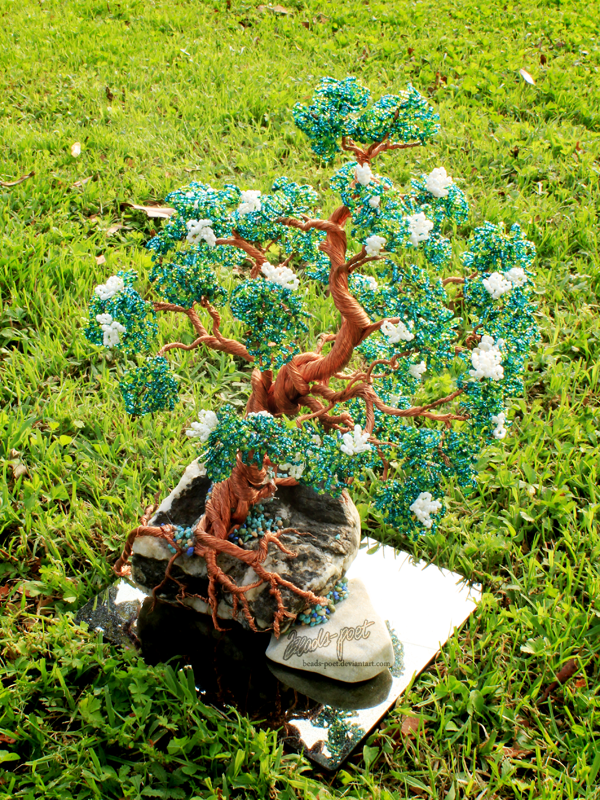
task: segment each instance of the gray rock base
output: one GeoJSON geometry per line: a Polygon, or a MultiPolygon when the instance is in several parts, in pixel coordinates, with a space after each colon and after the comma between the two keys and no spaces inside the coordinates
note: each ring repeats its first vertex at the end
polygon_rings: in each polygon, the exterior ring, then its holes
{"type": "MultiPolygon", "coordinates": [[[[288,556],[272,544],[263,566],[267,571],[276,572],[299,588],[321,595],[327,594],[345,573],[357,554],[360,542],[360,519],[357,509],[346,494],[338,499],[317,493],[308,487],[279,487],[274,499],[266,506],[270,515],[282,517],[285,526],[297,529],[302,535],[283,533],[281,540],[297,557],[288,556]]],[[[187,468],[177,487],[163,502],[150,522],[154,525],[169,524],[193,526],[202,516],[210,483],[196,461],[187,468]]],[[[167,564],[172,554],[163,540],[152,537],[138,537],[133,545],[132,576],[136,582],[149,590],[163,582],[167,564]]],[[[185,585],[187,594],[207,595],[208,581],[205,560],[199,557],[182,555],[174,563],[171,573],[185,585]]],[[[250,609],[259,628],[271,627],[277,606],[268,585],[264,584],[247,592],[250,609]]],[[[240,586],[255,582],[257,578],[254,570],[235,558],[221,554],[217,560],[220,567],[240,586]]],[[[297,615],[305,606],[305,602],[291,590],[281,589],[286,609],[297,615]]],[[[220,592],[218,614],[223,620],[232,619],[233,610],[231,594],[220,592]]],[[[160,593],[161,598],[171,602],[176,600],[178,585],[171,580],[160,593]]],[[[207,603],[198,598],[189,597],[183,602],[202,613],[211,613],[207,603]]],[[[259,543],[255,540],[246,544],[243,549],[256,549],[259,543]]],[[[247,627],[243,614],[238,613],[238,621],[247,627]]]]}

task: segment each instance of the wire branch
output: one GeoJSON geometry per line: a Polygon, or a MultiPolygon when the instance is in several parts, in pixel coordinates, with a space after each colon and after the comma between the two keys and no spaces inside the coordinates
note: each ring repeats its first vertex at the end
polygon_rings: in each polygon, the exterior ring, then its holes
{"type": "MultiPolygon", "coordinates": [[[[388,134],[384,139],[371,145],[365,149],[358,145],[349,137],[342,137],[341,146],[342,150],[354,153],[358,161],[361,165],[370,163],[375,158],[383,152],[388,150],[405,149],[421,146],[421,142],[417,141],[405,143],[390,143],[388,134]]],[[[397,111],[394,120],[398,117],[397,111]]]]}
{"type": "Polygon", "coordinates": [[[192,324],[197,334],[197,339],[189,345],[177,342],[166,344],[158,352],[159,356],[173,349],[191,350],[203,344],[212,349],[240,357],[252,363],[254,359],[242,343],[222,336],[219,331],[220,317],[218,313],[204,298],[201,304],[207,309],[213,320],[213,326],[214,336],[208,333],[194,308],[189,308],[166,302],[156,302],[152,305],[156,311],[168,311],[185,314],[192,324]]]}
{"type": "Polygon", "coordinates": [[[251,277],[254,278],[259,274],[262,264],[266,261],[265,251],[249,242],[242,237],[234,230],[231,238],[220,238],[216,240],[215,245],[227,245],[235,247],[244,251],[254,263],[251,273],[251,277]]]}

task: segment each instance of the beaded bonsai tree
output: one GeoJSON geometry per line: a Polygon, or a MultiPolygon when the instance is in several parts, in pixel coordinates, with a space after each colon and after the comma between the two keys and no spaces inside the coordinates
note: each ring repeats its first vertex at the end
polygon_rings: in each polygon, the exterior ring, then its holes
{"type": "Polygon", "coordinates": [[[451,243],[443,234],[467,220],[466,196],[442,166],[415,179],[402,191],[372,167],[383,153],[427,145],[438,131],[438,116],[413,87],[370,103],[370,93],[356,79],[323,78],[309,106],[295,105],[294,122],[310,139],[313,151],[328,163],[342,150],[351,157],[331,178],[331,188],[342,200],[328,217],[319,216],[316,190],[281,176],[268,194],[227,184],[221,189],[195,182],[167,197],[175,212],[148,245],[154,256],[150,279],[159,298],[149,303],[137,293],[135,271],[120,271],[94,290],[86,334],[91,343],[117,350],[135,362],[123,375],[121,389],[128,413],[135,415],[174,409],[178,385],[165,356],[176,351],[206,348],[224,352],[251,365],[250,395],[244,416],[229,406],[202,410],[187,432],[199,444],[199,461],[212,483],[203,518],[185,535],[173,525],[149,526],[150,508],[130,536],[115,569],[122,570],[137,535],[162,536],[172,553],[166,576],[177,557],[195,554],[206,559],[209,581],[207,601],[217,628],[217,590],[232,593],[234,616],[240,609],[255,630],[245,593],[264,582],[277,599],[274,630],[290,615],[280,595],[284,587],[301,595],[309,604],[323,601],[263,567],[270,544],[290,554],[282,540],[287,529],[266,532],[255,549],[244,549],[238,533],[252,507],[275,494],[278,486],[303,484],[336,497],[357,480],[375,481],[374,502],[386,521],[408,535],[435,530],[444,511],[443,485],[448,479],[467,489],[475,484],[475,463],[483,446],[507,435],[506,399],[521,392],[525,359],[537,335],[530,295],[534,247],[514,224],[508,233],[501,224],[486,223],[475,229],[461,256],[453,257],[451,243]],[[305,287],[310,280],[322,284],[321,299],[334,305],[340,321],[336,331],[323,331],[307,350],[300,346],[308,331],[305,287]],[[186,315],[196,338],[189,344],[171,342],[147,356],[157,332],[157,312],[186,315]],[[258,579],[251,585],[237,586],[216,562],[223,552],[252,566],[258,579]],[[240,330],[237,339],[223,335],[220,308],[229,306],[228,328],[240,330]],[[460,259],[459,275],[451,266],[460,259]]]}

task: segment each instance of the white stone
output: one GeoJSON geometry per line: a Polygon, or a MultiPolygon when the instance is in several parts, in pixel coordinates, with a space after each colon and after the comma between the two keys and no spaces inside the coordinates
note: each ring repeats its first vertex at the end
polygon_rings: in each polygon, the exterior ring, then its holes
{"type": "Polygon", "coordinates": [[[307,626],[295,626],[278,640],[273,634],[265,655],[273,661],[289,667],[319,674],[350,684],[370,679],[394,665],[394,652],[390,635],[384,622],[374,609],[365,586],[359,578],[349,580],[349,598],[336,605],[336,610],[327,623],[313,627],[307,626]]]}
{"type": "Polygon", "coordinates": [[[180,497],[184,493],[188,490],[190,485],[194,479],[206,477],[206,468],[203,463],[196,459],[187,466],[178,484],[173,490],[162,502],[158,507],[155,516],[162,512],[166,513],[170,511],[173,505],[180,497]]]}

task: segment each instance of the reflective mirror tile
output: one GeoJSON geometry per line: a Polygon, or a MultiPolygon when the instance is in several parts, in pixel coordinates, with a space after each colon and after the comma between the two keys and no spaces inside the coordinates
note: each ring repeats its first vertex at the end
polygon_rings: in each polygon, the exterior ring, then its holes
{"type": "Polygon", "coordinates": [[[367,681],[351,684],[277,664],[264,657],[270,635],[251,633],[234,624],[224,633],[216,632],[209,617],[160,601],[154,606],[146,592],[122,579],[85,605],[77,614],[77,622],[87,622],[91,629],[101,631],[107,640],[124,647],[138,646],[148,663],[157,663],[177,656],[181,664],[191,664],[202,700],[222,707],[233,706],[260,724],[279,728],[281,740],[327,769],[336,769],[393,705],[414,676],[426,667],[456,628],[470,616],[481,596],[481,587],[467,585],[459,575],[422,562],[413,562],[409,555],[365,539],[347,577],[360,577],[366,586],[372,603],[392,634],[396,658],[394,667],[367,681]]]}

